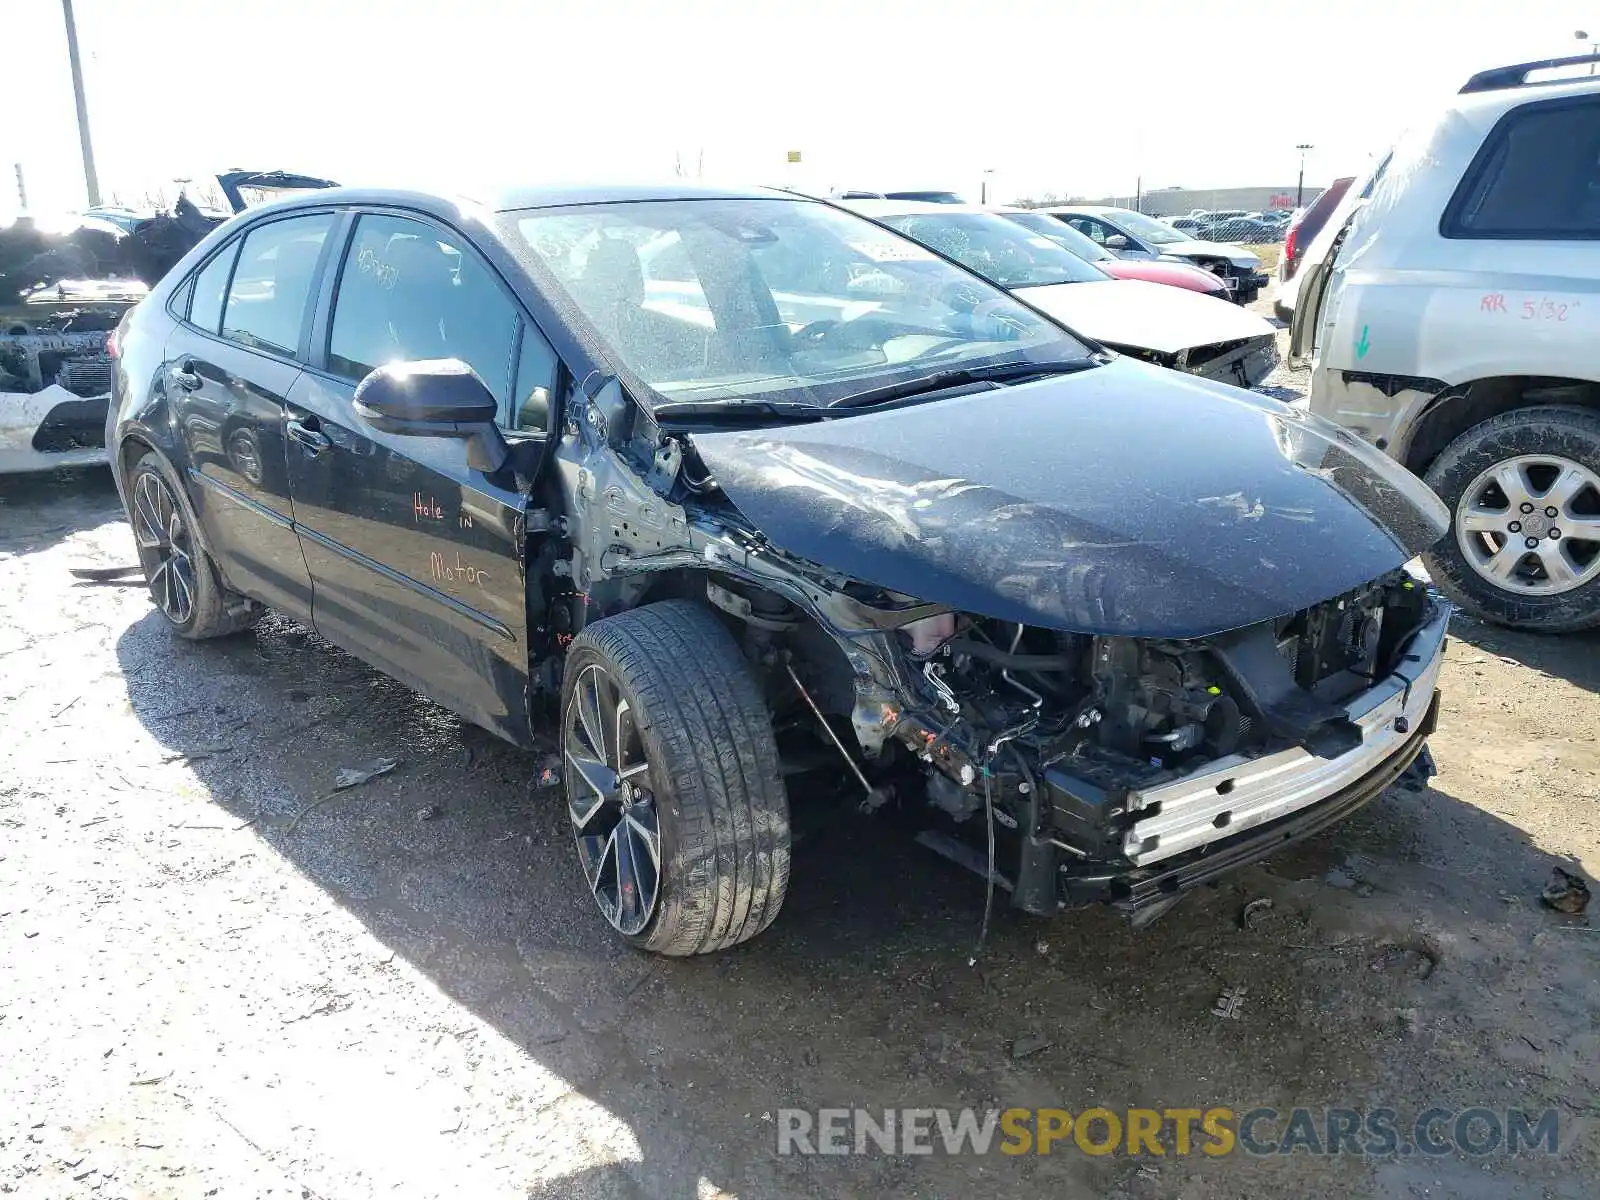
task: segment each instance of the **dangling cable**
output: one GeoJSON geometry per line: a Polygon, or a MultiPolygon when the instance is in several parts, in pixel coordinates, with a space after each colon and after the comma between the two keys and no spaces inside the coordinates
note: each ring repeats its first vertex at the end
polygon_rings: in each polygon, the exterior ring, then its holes
{"type": "Polygon", "coordinates": [[[983,777],[987,839],[987,861],[985,899],[979,938],[972,954],[969,958],[969,967],[975,966],[978,957],[985,948],[991,920],[994,892],[996,845],[990,771],[986,764],[981,768],[983,777]]]}

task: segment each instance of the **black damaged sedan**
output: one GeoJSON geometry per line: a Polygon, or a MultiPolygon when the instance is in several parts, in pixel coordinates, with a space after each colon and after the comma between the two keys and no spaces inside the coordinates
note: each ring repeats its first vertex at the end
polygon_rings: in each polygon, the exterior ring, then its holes
{"type": "Polygon", "coordinates": [[[484,206],[427,194],[333,189],[248,212],[211,233],[121,324],[107,442],[154,601],[178,635],[196,639],[239,632],[270,605],[461,715],[523,747],[557,737],[576,852],[601,916],[632,944],[671,955],[711,952],[755,936],[778,916],[790,868],[791,814],[841,792],[919,823],[924,841],[976,869],[1032,914],[1103,900],[1146,918],[1189,888],[1337,820],[1425,761],[1448,613],[1402,566],[1446,530],[1446,511],[1416,479],[1345,432],[1264,398],[1115,357],[932,252],[841,208],[787,194],[679,188],[522,191],[484,206]]]}

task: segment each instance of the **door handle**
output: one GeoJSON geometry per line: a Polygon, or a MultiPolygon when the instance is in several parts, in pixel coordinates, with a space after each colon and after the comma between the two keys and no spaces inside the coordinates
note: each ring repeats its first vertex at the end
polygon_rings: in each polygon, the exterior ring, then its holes
{"type": "Polygon", "coordinates": [[[299,444],[306,453],[315,457],[332,447],[332,441],[315,426],[316,418],[309,416],[305,418],[291,418],[287,423],[286,428],[289,438],[299,444]]]}
{"type": "Polygon", "coordinates": [[[171,373],[171,377],[176,385],[187,391],[196,390],[203,386],[204,380],[195,370],[195,361],[185,357],[171,373]]]}

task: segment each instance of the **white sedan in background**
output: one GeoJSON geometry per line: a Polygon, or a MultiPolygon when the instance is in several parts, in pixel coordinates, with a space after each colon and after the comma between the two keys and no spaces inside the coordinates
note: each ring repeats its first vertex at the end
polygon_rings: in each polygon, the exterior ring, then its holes
{"type": "Polygon", "coordinates": [[[847,206],[952,259],[1079,332],[1123,354],[1206,378],[1249,388],[1260,384],[1279,362],[1275,332],[1269,321],[1236,305],[1182,289],[1135,280],[1116,279],[1047,238],[982,207],[881,200],[855,200],[847,206]]]}

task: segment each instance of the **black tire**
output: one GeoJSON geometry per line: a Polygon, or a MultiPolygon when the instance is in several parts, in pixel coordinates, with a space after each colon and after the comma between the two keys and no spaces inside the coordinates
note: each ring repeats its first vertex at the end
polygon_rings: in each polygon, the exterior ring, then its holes
{"type": "Polygon", "coordinates": [[[1435,583],[1465,611],[1487,622],[1533,632],[1568,633],[1600,625],[1600,576],[1566,592],[1543,596],[1518,593],[1495,586],[1468,563],[1457,541],[1455,526],[1459,506],[1468,487],[1491,467],[1519,455],[1556,454],[1600,474],[1600,412],[1568,407],[1544,407],[1511,411],[1489,419],[1458,436],[1430,464],[1423,478],[1452,511],[1452,530],[1422,557],[1435,583]]]}
{"type": "Polygon", "coordinates": [[[131,522],[139,539],[141,478],[148,475],[160,485],[176,513],[186,537],[187,556],[191,569],[190,603],[181,619],[175,618],[158,587],[159,552],[141,545],[138,551],[154,604],[177,634],[197,641],[239,633],[253,626],[263,611],[257,603],[225,587],[211,558],[200,540],[198,522],[175,472],[163,457],[151,450],[138,459],[128,477],[126,501],[131,522]]]}
{"type": "MultiPolygon", "coordinates": [[[[733,637],[706,608],[688,601],[669,600],[593,622],[573,642],[566,657],[560,730],[565,747],[577,715],[578,681],[596,664],[616,683],[645,756],[659,831],[658,890],[650,922],[634,935],[611,922],[631,945],[665,955],[684,956],[718,951],[755,937],[773,922],[784,900],[790,868],[789,808],[768,710],[760,689],[733,637]]],[[[563,775],[569,813],[576,812],[585,799],[569,755],[563,775]]]]}

